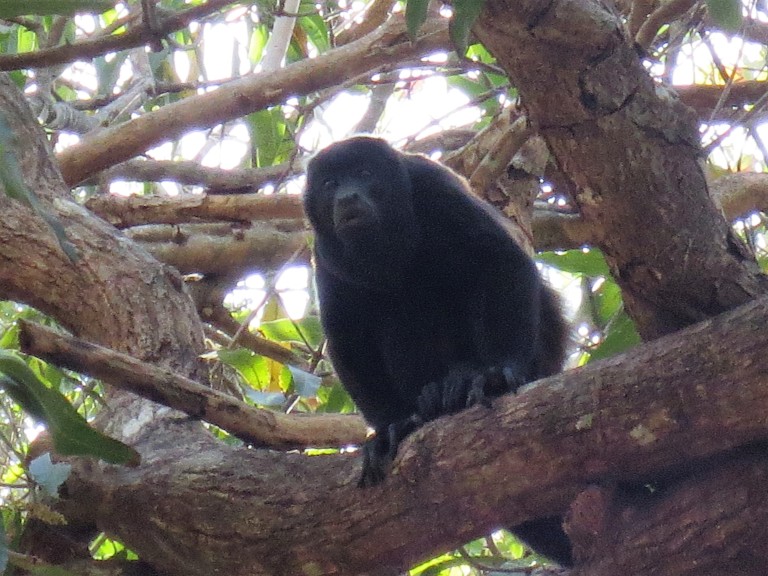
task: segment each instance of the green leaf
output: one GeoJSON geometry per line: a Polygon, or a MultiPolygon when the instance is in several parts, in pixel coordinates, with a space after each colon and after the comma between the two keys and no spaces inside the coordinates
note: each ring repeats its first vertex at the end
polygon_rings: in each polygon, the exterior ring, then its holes
{"type": "MultiPolygon", "coordinates": [[[[303,29],[312,43],[321,54],[327,51],[331,48],[328,32],[328,27],[322,16],[316,15],[307,16],[299,19],[298,23],[303,29]]],[[[305,9],[314,9],[311,5],[305,9]]]]}
{"type": "Polygon", "coordinates": [[[295,143],[286,123],[286,119],[282,107],[278,106],[252,113],[247,116],[247,126],[251,134],[253,162],[256,167],[262,167],[271,166],[287,160],[295,147],[295,143]]]}
{"type": "Polygon", "coordinates": [[[458,54],[462,55],[467,51],[468,44],[471,28],[482,10],[485,0],[454,0],[452,5],[453,9],[453,15],[449,23],[449,34],[458,54]]]}
{"type": "Polygon", "coordinates": [[[221,349],[216,352],[217,357],[224,363],[236,369],[249,386],[256,389],[261,389],[270,382],[270,365],[266,358],[244,348],[238,348],[236,349],[221,349]]]}
{"type": "Polygon", "coordinates": [[[42,488],[45,493],[54,498],[58,496],[58,489],[67,479],[71,472],[71,465],[66,463],[53,463],[51,459],[50,453],[46,453],[36,458],[30,462],[28,469],[34,481],[42,488]]]}
{"type": "Polygon", "coordinates": [[[258,328],[268,339],[280,342],[303,342],[305,338],[310,345],[316,346],[321,342],[322,336],[322,329],[318,316],[308,316],[300,320],[294,321],[287,319],[282,319],[269,322],[263,322],[258,328]]]}
{"type": "Polygon", "coordinates": [[[623,309],[612,322],[609,330],[604,339],[597,348],[590,353],[590,362],[610,357],[627,350],[638,344],[641,339],[637,332],[633,322],[623,309]]]}
{"type": "Polygon", "coordinates": [[[719,26],[725,30],[731,32],[735,32],[740,29],[743,19],[741,0],[706,0],[707,9],[713,21],[719,26]]]}
{"type": "Polygon", "coordinates": [[[537,255],[537,260],[552,266],[564,272],[594,277],[609,275],[609,269],[604,257],[600,251],[596,249],[591,248],[586,250],[579,249],[562,252],[551,252],[541,253],[537,255]]]}
{"type": "Polygon", "coordinates": [[[426,21],[430,0],[408,0],[406,6],[405,15],[408,33],[412,41],[416,39],[418,31],[422,24],[426,21]]]}
{"type": "Polygon", "coordinates": [[[0,18],[6,18],[27,15],[70,15],[76,13],[101,13],[114,8],[114,0],[3,0],[0,4],[0,18]]]}
{"type": "Polygon", "coordinates": [[[606,324],[621,310],[623,303],[620,289],[616,283],[607,278],[593,295],[598,319],[602,326],[606,324]]]}
{"type": "Polygon", "coordinates": [[[351,398],[348,393],[340,383],[336,383],[331,388],[323,387],[318,390],[317,398],[323,402],[316,411],[326,413],[349,413],[355,410],[355,406],[351,398]]]}
{"type": "Polygon", "coordinates": [[[134,449],[93,429],[77,412],[62,394],[46,386],[17,354],[0,349],[0,386],[33,417],[45,423],[52,437],[56,452],[63,455],[86,455],[96,457],[110,463],[137,466],[140,461],[140,456],[134,449]]]}
{"type": "Polygon", "coordinates": [[[27,572],[33,576],[77,576],[76,574],[61,567],[47,564],[42,564],[35,566],[30,566],[27,572]]]}

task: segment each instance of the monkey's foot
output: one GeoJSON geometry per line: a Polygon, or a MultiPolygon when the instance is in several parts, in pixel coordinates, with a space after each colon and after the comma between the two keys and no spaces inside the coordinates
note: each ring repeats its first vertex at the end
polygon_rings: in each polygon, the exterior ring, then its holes
{"type": "Polygon", "coordinates": [[[361,477],[358,483],[358,487],[370,487],[381,483],[385,478],[397,453],[400,442],[425,422],[417,414],[408,418],[388,425],[383,431],[377,430],[376,435],[367,441],[362,447],[363,459],[363,464],[361,477]]]}

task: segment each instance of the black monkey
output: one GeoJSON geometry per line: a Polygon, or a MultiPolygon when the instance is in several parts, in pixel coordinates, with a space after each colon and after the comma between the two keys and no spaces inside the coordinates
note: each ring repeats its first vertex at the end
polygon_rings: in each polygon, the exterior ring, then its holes
{"type": "MultiPolygon", "coordinates": [[[[362,487],[381,482],[402,438],[424,422],[517,389],[522,384],[560,371],[563,360],[566,329],[554,296],[543,284],[532,261],[510,236],[501,217],[471,195],[463,179],[449,169],[425,157],[398,152],[381,139],[357,136],[322,149],[309,163],[304,207],[315,232],[315,262],[322,323],[328,339],[330,356],[338,376],[377,435],[364,446],[362,487]]],[[[540,553],[568,566],[572,563],[570,545],[558,518],[546,518],[515,527],[514,532],[540,553]]]]}

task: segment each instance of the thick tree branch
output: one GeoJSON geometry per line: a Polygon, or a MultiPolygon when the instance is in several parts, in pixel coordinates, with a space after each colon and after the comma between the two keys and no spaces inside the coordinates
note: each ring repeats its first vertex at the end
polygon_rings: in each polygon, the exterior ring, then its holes
{"type": "Polygon", "coordinates": [[[74,265],[61,250],[49,227],[28,207],[0,193],[0,245],[0,298],[25,302],[52,316],[76,335],[180,371],[201,381],[206,381],[207,372],[198,357],[203,350],[202,328],[191,300],[184,290],[183,283],[176,272],[161,265],[142,249],[125,249],[126,239],[115,230],[76,204],[63,200],[69,192],[53,162],[50,147],[21,93],[7,75],[0,76],[0,105],[18,141],[19,160],[26,184],[42,199],[46,201],[65,227],[68,238],[82,256],[74,265]]]}
{"type": "Polygon", "coordinates": [[[352,42],[373,31],[385,22],[394,3],[393,0],[373,0],[366,8],[363,21],[340,32],[336,38],[336,44],[340,46],[352,42]]]}
{"type": "Polygon", "coordinates": [[[210,221],[247,222],[257,220],[264,221],[303,218],[302,197],[294,195],[237,194],[239,195],[187,195],[179,197],[136,196],[124,197],[113,195],[94,197],[87,202],[86,206],[95,213],[120,229],[145,224],[177,224],[198,221],[210,221]]]}
{"type": "Polygon", "coordinates": [[[647,50],[656,36],[661,27],[668,24],[683,15],[695,5],[695,0],[671,0],[659,4],[656,8],[644,21],[637,32],[634,39],[638,45],[647,50]]]}
{"type": "MultiPolygon", "coordinates": [[[[709,120],[718,104],[725,113],[733,109],[742,109],[753,104],[766,94],[768,84],[764,81],[745,80],[731,83],[727,88],[728,93],[725,99],[721,101],[726,86],[720,85],[702,85],[674,86],[675,90],[679,95],[682,102],[694,109],[702,120],[709,120]]],[[[722,118],[722,113],[714,119],[722,118]]]]}
{"type": "Polygon", "coordinates": [[[531,1],[489,0],[473,31],[494,54],[519,90],[530,118],[546,141],[561,171],[573,181],[574,199],[583,218],[600,234],[596,239],[622,289],[625,304],[643,337],[652,338],[736,306],[765,291],[768,283],[760,276],[752,256],[740,247],[709,195],[699,160],[700,149],[696,118],[671,92],[652,82],[632,42],[626,38],[624,24],[608,6],[592,0],[563,0],[548,4],[531,1]]]}
{"type": "MultiPolygon", "coordinates": [[[[416,561],[502,526],[565,510],[572,498],[591,482],[643,482],[697,470],[690,463],[723,452],[768,437],[768,392],[764,376],[768,368],[768,298],[763,298],[737,310],[636,349],[624,355],[554,377],[497,400],[491,408],[477,407],[428,425],[405,442],[392,474],[382,487],[362,491],[355,487],[358,460],[340,456],[310,457],[257,450],[229,449],[202,437],[186,422],[164,423],[172,428],[148,430],[132,440],[151,459],[135,470],[90,466],[69,485],[70,504],[92,517],[159,568],[175,573],[182,564],[188,574],[226,573],[268,575],[325,574],[358,574],[388,567],[402,569],[416,561]],[[277,481],[282,496],[275,501],[263,497],[277,481]],[[146,518],[163,518],[162,540],[146,518]],[[168,486],[167,490],[147,492],[147,486],[168,486]],[[274,548],[274,535],[280,533],[281,547],[274,548]],[[194,439],[194,449],[179,438],[194,439]],[[168,531],[166,527],[179,525],[185,530],[168,531]]],[[[714,508],[699,516],[698,532],[724,531],[723,518],[738,515],[742,510],[714,508]]],[[[678,542],[678,548],[692,553],[701,542],[694,539],[678,542]]],[[[738,504],[747,509],[753,500],[742,497],[738,504]]],[[[696,517],[696,502],[688,501],[690,513],[696,517]]],[[[643,532],[634,536],[645,543],[643,532]]]]}
{"type": "Polygon", "coordinates": [[[745,216],[752,212],[759,211],[768,211],[768,174],[762,173],[740,172],[720,177],[711,184],[710,191],[713,199],[722,209],[727,218],[732,219],[745,216]]]}
{"type": "MultiPolygon", "coordinates": [[[[257,222],[240,226],[233,224],[213,224],[155,225],[132,228],[126,231],[126,236],[139,243],[157,259],[172,266],[184,274],[201,273],[232,277],[265,270],[277,270],[296,253],[307,247],[307,237],[303,221],[257,222]]],[[[306,263],[309,259],[308,249],[303,258],[296,261],[306,263]]]]}

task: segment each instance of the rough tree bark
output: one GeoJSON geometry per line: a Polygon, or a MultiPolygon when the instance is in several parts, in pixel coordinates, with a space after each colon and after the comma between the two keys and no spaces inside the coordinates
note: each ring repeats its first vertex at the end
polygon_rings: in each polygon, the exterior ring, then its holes
{"type": "MultiPolygon", "coordinates": [[[[768,437],[768,396],[765,389],[768,301],[764,298],[738,310],[599,364],[561,375],[496,402],[491,410],[479,407],[429,425],[406,443],[392,475],[382,488],[363,492],[355,487],[358,470],[357,457],[315,457],[225,446],[204,432],[197,423],[137,401],[124,405],[122,413],[112,415],[111,426],[140,451],[145,460],[136,470],[79,460],[63,501],[64,514],[77,524],[93,524],[125,540],[155,567],[169,573],[202,574],[218,573],[279,575],[380,573],[385,569],[401,569],[422,558],[502,525],[561,510],[586,485],[593,482],[636,482],[678,473],[680,464],[705,466],[703,459],[768,437]],[[738,383],[738,395],[722,381],[738,383]]],[[[696,534],[711,541],[711,557],[719,560],[750,523],[742,521],[765,507],[761,476],[753,476],[751,485],[734,499],[726,492],[709,492],[707,514],[696,514],[696,534]],[[727,532],[719,514],[725,504],[737,523],[727,532]]],[[[650,525],[631,542],[622,542],[621,550],[645,550],[648,534],[654,530],[668,535],[669,524],[650,525]]],[[[681,512],[677,499],[661,498],[668,515],[681,512]]],[[[607,522],[593,531],[600,536],[610,535],[613,525],[607,522]]],[[[596,511],[619,509],[621,503],[612,502],[596,511]]],[[[578,501],[574,513],[583,513],[587,505],[578,501]]],[[[36,350],[34,342],[23,338],[30,352],[36,350]]],[[[617,513],[631,528],[638,525],[617,513]]],[[[754,539],[764,534],[752,526],[754,539]]],[[[24,283],[23,273],[13,282],[24,283]]]]}
{"type": "Polygon", "coordinates": [[[700,161],[697,117],[670,92],[652,81],[617,15],[605,4],[589,0],[562,0],[549,3],[490,0],[475,28],[476,35],[492,51],[520,91],[532,123],[544,137],[563,172],[574,182],[575,200],[585,221],[596,223],[601,235],[595,241],[605,254],[613,274],[622,287],[625,303],[644,337],[652,338],[744,303],[764,291],[768,285],[758,274],[753,258],[739,250],[725,219],[710,199],[700,161]]]}
{"type": "MultiPolygon", "coordinates": [[[[316,457],[222,446],[191,419],[126,394],[115,394],[104,418],[110,432],[136,446],[145,461],[133,470],[78,460],[63,505],[68,515],[117,535],[156,567],[170,573],[279,575],[384,573],[459,544],[498,526],[564,510],[575,496],[568,521],[585,574],[713,574],[717,571],[755,575],[768,561],[755,543],[765,538],[766,508],[760,485],[766,465],[761,455],[736,449],[768,438],[765,389],[767,303],[763,299],[734,313],[645,346],[628,355],[558,377],[494,404],[492,410],[476,409],[431,424],[406,443],[392,477],[381,488],[362,492],[354,488],[358,460],[344,456],[316,457]],[[663,479],[659,496],[642,502],[625,499],[612,483],[663,479]]],[[[694,119],[669,95],[649,80],[617,17],[599,2],[579,0],[537,4],[490,0],[476,31],[518,85],[535,128],[543,135],[563,172],[572,179],[583,218],[594,228],[645,337],[651,338],[745,302],[764,290],[764,283],[710,201],[698,164],[694,119]]],[[[26,208],[0,195],[0,297],[28,302],[49,313],[77,335],[204,381],[201,329],[192,304],[175,275],[83,209],[59,200],[54,207],[84,259],[73,266],[59,251],[51,232],[26,208]]],[[[47,201],[65,197],[66,188],[19,93],[6,78],[0,84],[0,104],[20,138],[26,182],[47,201]]],[[[86,145],[63,157],[73,182],[89,175],[94,168],[137,152],[133,138],[115,156],[102,149],[95,165],[86,145]]]]}
{"type": "MultiPolygon", "coordinates": [[[[561,170],[573,183],[574,199],[588,228],[599,231],[593,242],[604,251],[612,272],[622,288],[624,302],[644,338],[651,339],[743,303],[766,291],[767,284],[751,256],[735,239],[726,220],[710,198],[700,163],[696,116],[678,101],[675,95],[650,79],[617,14],[606,4],[589,0],[562,0],[548,3],[490,0],[474,29],[478,37],[495,55],[520,91],[531,121],[544,138],[561,170]]],[[[569,528],[585,561],[577,572],[594,576],[622,573],[660,574],[715,573],[763,574],[765,562],[755,564],[749,553],[755,541],[748,538],[729,542],[736,548],[719,557],[709,554],[711,541],[685,529],[688,521],[720,514],[721,526],[734,526],[731,506],[696,495],[717,494],[716,483],[728,475],[733,489],[748,493],[751,482],[765,474],[765,461],[760,459],[684,479],[668,492],[689,506],[672,526],[666,499],[634,506],[630,521],[607,522],[597,530],[594,517],[617,519],[590,498],[577,499],[569,528]],[[599,538],[584,536],[598,532],[599,538]]],[[[739,517],[740,527],[753,534],[766,523],[763,506],[739,517]]]]}

